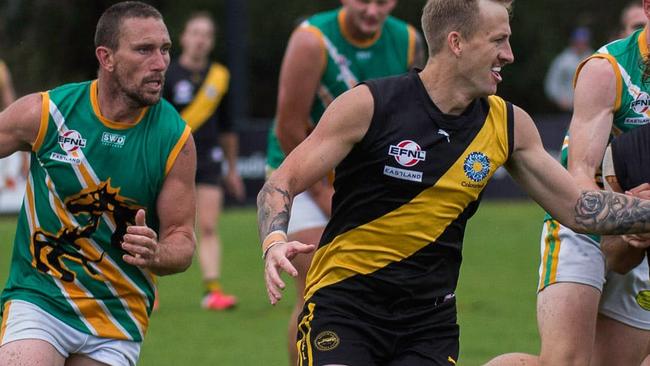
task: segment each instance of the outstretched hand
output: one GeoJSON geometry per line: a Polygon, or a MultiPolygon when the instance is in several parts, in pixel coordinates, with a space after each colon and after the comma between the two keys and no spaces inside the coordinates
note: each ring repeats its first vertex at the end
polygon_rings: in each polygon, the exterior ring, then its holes
{"type": "Polygon", "coordinates": [[[295,277],[299,274],[290,261],[298,254],[305,253],[310,253],[315,250],[316,246],[312,244],[306,244],[296,241],[280,242],[268,248],[265,259],[265,281],[268,297],[273,306],[281,299],[282,295],[281,291],[286,287],[280,276],[282,271],[287,272],[290,276],[295,277]]]}
{"type": "Polygon", "coordinates": [[[123,255],[123,259],[126,263],[143,268],[154,266],[158,263],[158,238],[156,232],[147,226],[145,218],[146,216],[145,210],[139,209],[136,214],[135,219],[135,225],[127,226],[127,233],[123,236],[122,249],[127,252],[123,255]]]}

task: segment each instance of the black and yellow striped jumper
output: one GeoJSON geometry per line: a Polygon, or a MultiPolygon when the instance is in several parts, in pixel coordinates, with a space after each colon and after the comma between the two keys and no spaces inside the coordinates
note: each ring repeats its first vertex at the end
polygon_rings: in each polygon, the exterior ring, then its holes
{"type": "Polygon", "coordinates": [[[432,102],[415,70],[405,75],[366,82],[374,99],[374,115],[367,133],[336,169],[332,217],[324,233],[308,274],[303,313],[299,319],[298,346],[302,365],[342,364],[349,365],[454,365],[458,355],[458,330],[454,297],[462,256],[462,244],[466,222],[476,211],[484,188],[491,176],[510,156],[513,146],[513,106],[496,96],[474,100],[460,116],[444,115],[432,102]]]}

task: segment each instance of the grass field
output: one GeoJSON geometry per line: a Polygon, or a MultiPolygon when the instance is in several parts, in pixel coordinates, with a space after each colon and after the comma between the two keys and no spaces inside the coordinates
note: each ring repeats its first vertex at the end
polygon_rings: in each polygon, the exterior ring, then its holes
{"type": "MultiPolygon", "coordinates": [[[[143,347],[139,365],[148,366],[184,365],[251,366],[287,366],[285,351],[286,321],[291,309],[292,289],[287,290],[284,300],[274,307],[268,304],[263,284],[262,265],[256,231],[254,209],[228,209],[221,224],[224,247],[223,281],[227,289],[239,296],[240,304],[236,309],[228,312],[207,312],[200,309],[199,304],[202,290],[198,265],[196,261],[186,273],[160,279],[161,309],[153,315],[150,328],[143,347]]],[[[457,294],[461,340],[460,365],[468,366],[479,365],[498,354],[515,351],[537,353],[539,345],[535,319],[535,293],[539,253],[538,244],[542,215],[541,209],[527,201],[517,202],[484,202],[476,215],[470,222],[465,240],[464,261],[457,294]]],[[[15,218],[0,218],[0,285],[5,283],[10,258],[15,218]]]]}

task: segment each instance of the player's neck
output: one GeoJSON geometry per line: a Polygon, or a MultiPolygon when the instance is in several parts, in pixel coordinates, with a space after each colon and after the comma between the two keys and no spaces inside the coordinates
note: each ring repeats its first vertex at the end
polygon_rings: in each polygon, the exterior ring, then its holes
{"type": "Polygon", "coordinates": [[[100,77],[97,83],[97,103],[101,117],[105,118],[115,123],[128,125],[131,124],[135,124],[140,118],[145,107],[137,106],[116,87],[109,82],[107,82],[100,77]]]}
{"type": "Polygon", "coordinates": [[[356,25],[351,17],[347,13],[344,8],[341,12],[339,16],[339,23],[342,28],[341,30],[345,38],[355,44],[365,45],[373,43],[378,37],[381,33],[381,28],[376,32],[371,34],[363,33],[356,25]]]}
{"type": "Polygon", "coordinates": [[[469,93],[464,92],[462,86],[452,72],[451,72],[430,59],[426,66],[419,74],[423,84],[430,98],[440,111],[445,114],[456,115],[462,114],[475,98],[469,93]]]}
{"type": "Polygon", "coordinates": [[[185,68],[189,70],[194,72],[198,72],[205,69],[208,63],[208,57],[194,57],[186,53],[182,53],[179,59],[179,64],[185,68]]]}

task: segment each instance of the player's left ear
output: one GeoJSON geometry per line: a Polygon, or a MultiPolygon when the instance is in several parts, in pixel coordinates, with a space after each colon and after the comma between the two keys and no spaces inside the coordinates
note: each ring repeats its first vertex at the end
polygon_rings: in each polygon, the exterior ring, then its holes
{"type": "Polygon", "coordinates": [[[455,31],[451,31],[447,36],[447,44],[450,50],[457,58],[461,56],[462,52],[462,37],[460,33],[455,31]]]}
{"type": "Polygon", "coordinates": [[[114,71],[114,51],[108,47],[102,46],[96,47],[96,56],[100,65],[100,67],[110,72],[114,71]]]}

